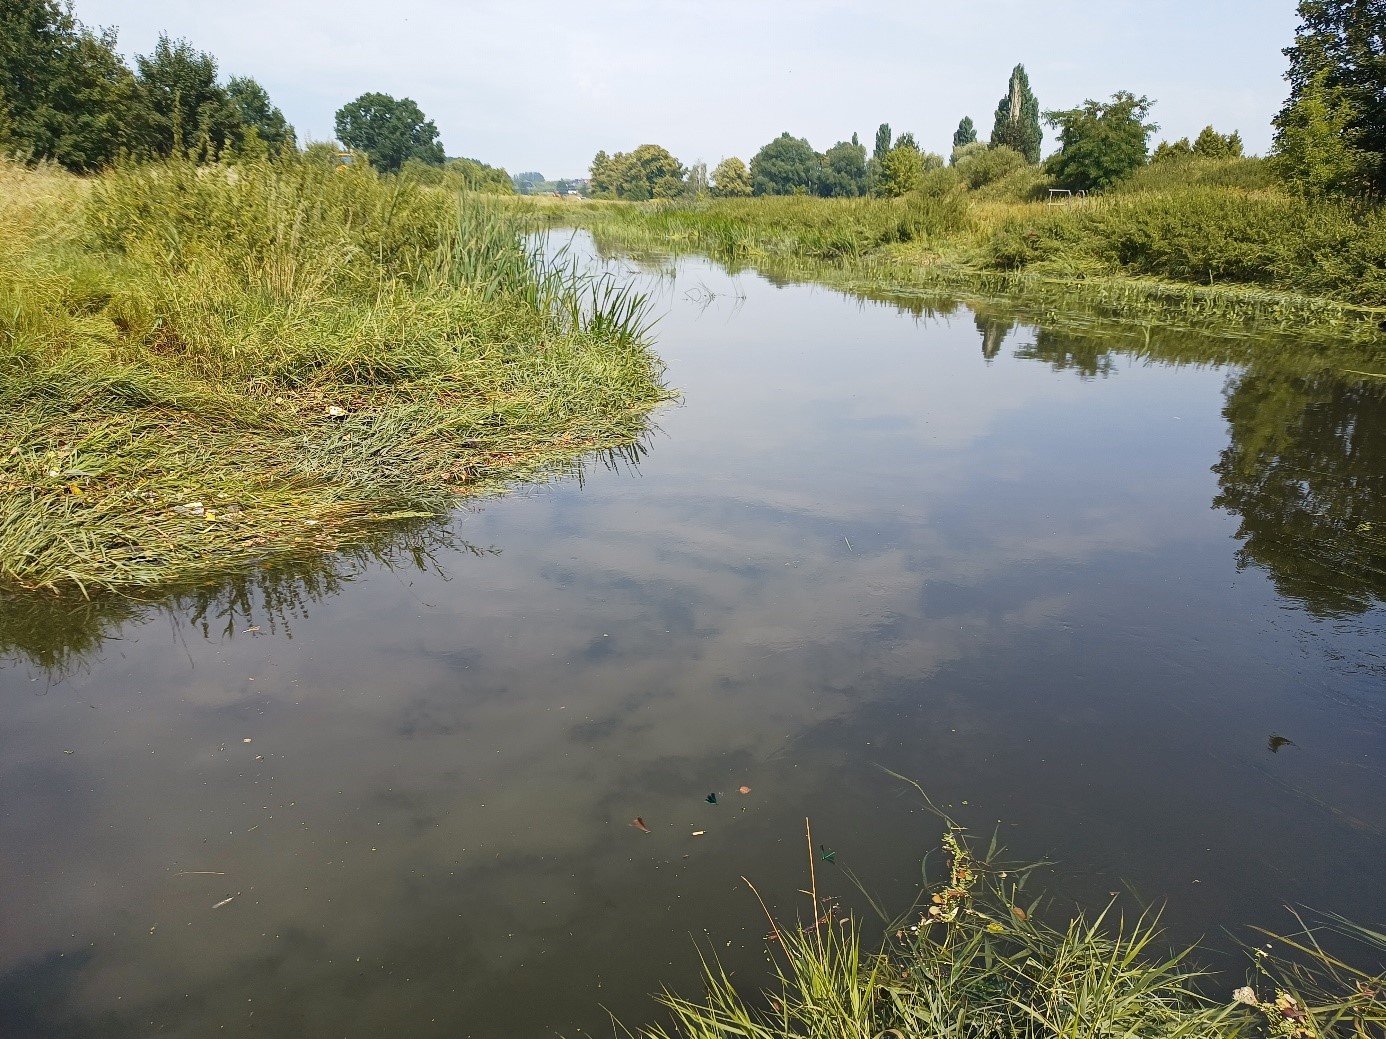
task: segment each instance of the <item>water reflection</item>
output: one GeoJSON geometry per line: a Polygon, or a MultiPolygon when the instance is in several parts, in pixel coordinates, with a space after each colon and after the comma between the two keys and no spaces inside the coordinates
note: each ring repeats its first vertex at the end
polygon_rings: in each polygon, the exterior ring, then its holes
{"type": "MultiPolygon", "coordinates": [[[[880,765],[913,777],[980,832],[999,827],[1020,858],[1062,857],[1063,894],[1100,902],[1126,882],[1170,906],[1182,939],[1252,920],[1289,898],[1378,913],[1386,725],[1371,706],[1382,637],[1368,616],[1344,613],[1329,631],[1255,565],[1237,571],[1237,519],[1208,505],[1227,483],[1209,468],[1246,438],[1228,412],[1248,379],[1284,380],[1252,364],[1229,381],[1223,342],[1099,325],[1080,335],[1007,308],[916,298],[878,304],[788,282],[781,288],[695,260],[654,274],[667,313],[659,328],[672,382],[685,394],[647,443],[588,462],[579,478],[523,491],[438,523],[396,529],[368,549],[150,603],[102,602],[47,616],[0,610],[13,667],[0,671],[0,882],[12,895],[0,933],[0,1034],[94,1036],[168,1034],[569,1035],[609,1033],[601,1005],[637,1022],[662,982],[695,992],[694,934],[743,973],[760,968],[765,924],[742,875],[782,907],[802,884],[804,816],[821,842],[892,907],[911,895],[920,853],[938,839],[880,765]]],[[[1362,396],[1322,432],[1350,440],[1381,406],[1362,396]]],[[[1292,457],[1308,432],[1293,425],[1264,458],[1292,457]]],[[[1339,466],[1351,499],[1368,471],[1339,466]]],[[[1352,504],[1360,525],[1379,505],[1352,504]]]]}
{"type": "Polygon", "coordinates": [[[1238,565],[1263,567],[1270,574],[1281,594],[1303,603],[1313,614],[1325,617],[1363,612],[1386,601],[1386,380],[1348,381],[1337,371],[1300,375],[1253,369],[1230,379],[1224,411],[1231,441],[1214,468],[1221,490],[1213,504],[1240,516],[1238,565]]]}

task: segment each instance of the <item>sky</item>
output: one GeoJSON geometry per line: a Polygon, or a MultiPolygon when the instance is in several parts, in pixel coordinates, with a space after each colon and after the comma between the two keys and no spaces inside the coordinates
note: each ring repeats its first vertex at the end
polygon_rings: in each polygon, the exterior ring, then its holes
{"type": "MultiPolygon", "coordinates": [[[[985,140],[1014,64],[1024,63],[1042,109],[1069,108],[1123,89],[1156,100],[1150,117],[1162,127],[1153,140],[1195,135],[1205,125],[1240,132],[1250,153],[1264,153],[1271,143],[1270,121],[1286,96],[1282,48],[1291,43],[1297,22],[1294,0],[859,0],[700,0],[696,3],[665,0],[459,0],[237,0],[76,0],[75,13],[87,25],[117,28],[125,56],[151,52],[161,31],[215,55],[222,75],[250,75],[264,85],[303,140],[332,140],[335,110],[366,91],[412,98],[436,124],[447,153],[555,178],[584,176],[596,151],[628,151],[642,143],[662,144],[685,163],[750,156],[784,130],[822,151],[856,132],[869,147],[879,123],[914,133],[923,148],[946,154],[960,117],[971,116],[985,140]]],[[[1054,149],[1053,133],[1046,129],[1045,152],[1054,149]]]]}

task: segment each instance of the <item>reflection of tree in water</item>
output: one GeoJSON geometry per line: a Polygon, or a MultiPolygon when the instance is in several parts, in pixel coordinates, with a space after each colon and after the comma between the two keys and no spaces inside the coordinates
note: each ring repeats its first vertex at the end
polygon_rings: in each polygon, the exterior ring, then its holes
{"type": "Polygon", "coordinates": [[[419,521],[384,528],[363,542],[331,553],[299,558],[204,585],[171,588],[147,598],[116,595],[86,597],[7,592],[0,601],[0,659],[28,663],[58,679],[87,665],[124,625],[164,614],[176,624],[188,623],[205,638],[234,636],[253,626],[292,637],[292,622],[307,616],[310,606],[335,595],[371,566],[445,573],[440,554],[463,551],[478,555],[495,550],[478,548],[457,537],[446,521],[419,521]]]}
{"type": "Polygon", "coordinates": [[[1252,370],[1229,383],[1224,411],[1231,439],[1215,468],[1221,490],[1213,504],[1240,515],[1238,564],[1265,567],[1281,594],[1300,600],[1314,615],[1325,616],[1359,613],[1386,601],[1386,384],[1379,382],[1346,382],[1336,373],[1293,376],[1252,370]]]}
{"type": "Polygon", "coordinates": [[[1006,337],[1015,327],[1015,322],[1008,319],[991,317],[979,310],[974,314],[976,327],[982,337],[982,354],[984,359],[989,362],[997,356],[1006,337]]]}
{"type": "Polygon", "coordinates": [[[1068,332],[1058,332],[1037,328],[1033,342],[1015,349],[1014,356],[1019,359],[1043,361],[1056,371],[1073,371],[1083,378],[1106,377],[1116,372],[1115,355],[1120,344],[1108,336],[1086,336],[1068,332]]]}

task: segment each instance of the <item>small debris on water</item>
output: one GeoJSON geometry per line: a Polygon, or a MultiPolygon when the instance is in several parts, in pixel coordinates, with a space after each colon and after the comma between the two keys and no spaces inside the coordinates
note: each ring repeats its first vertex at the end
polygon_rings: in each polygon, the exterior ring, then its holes
{"type": "Polygon", "coordinates": [[[642,817],[636,817],[631,823],[630,825],[643,833],[650,834],[651,830],[645,822],[642,817]]]}
{"type": "Polygon", "coordinates": [[[743,795],[749,795],[751,792],[751,787],[744,785],[739,788],[739,793],[743,795]]]}
{"type": "Polygon", "coordinates": [[[253,742],[252,738],[243,738],[242,743],[245,744],[250,744],[253,742]]]}
{"type": "Polygon", "coordinates": [[[1273,734],[1268,738],[1268,750],[1272,753],[1278,753],[1279,749],[1285,746],[1295,746],[1293,741],[1285,737],[1273,734]]]}
{"type": "Polygon", "coordinates": [[[706,831],[704,830],[699,830],[691,832],[691,836],[695,837],[699,837],[705,835],[706,831]]]}
{"type": "Polygon", "coordinates": [[[215,904],[211,907],[213,910],[221,908],[233,901],[236,896],[231,896],[215,904]]]}
{"type": "Polygon", "coordinates": [[[718,805],[718,796],[715,792],[711,792],[706,796],[705,801],[709,804],[714,805],[718,805]]]}

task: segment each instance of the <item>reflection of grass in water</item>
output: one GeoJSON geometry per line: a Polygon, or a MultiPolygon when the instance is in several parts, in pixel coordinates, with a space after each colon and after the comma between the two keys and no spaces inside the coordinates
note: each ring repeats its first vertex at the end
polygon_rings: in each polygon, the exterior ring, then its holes
{"type": "Polygon", "coordinates": [[[370,565],[435,572],[447,576],[441,554],[463,552],[480,555],[498,550],[479,548],[459,538],[444,522],[416,520],[376,528],[370,537],[333,552],[299,556],[232,575],[223,580],[173,586],[154,594],[139,596],[100,592],[88,597],[37,592],[8,592],[0,604],[0,658],[27,663],[57,680],[88,665],[120,627],[163,614],[176,624],[188,623],[205,638],[230,638],[258,625],[268,633],[290,633],[293,622],[307,616],[309,607],[338,594],[370,565]]]}
{"type": "MultiPolygon", "coordinates": [[[[673,1031],[657,1025],[640,1033],[648,1039],[692,1039],[830,1037],[837,1039],[1043,1039],[1233,1037],[1255,1033],[1285,1039],[1379,1039],[1386,1031],[1386,974],[1359,970],[1328,951],[1321,930],[1309,927],[1279,939],[1290,955],[1254,952],[1254,984],[1235,987],[1191,964],[1192,949],[1163,952],[1157,914],[1147,910],[1131,921],[1109,906],[1092,917],[1081,916],[1054,927],[1043,920],[1044,899],[1024,897],[1030,867],[1002,867],[994,841],[985,854],[974,856],[961,829],[945,817],[944,874],[931,879],[926,862],[924,894],[916,905],[890,924],[879,952],[866,952],[856,921],[835,918],[835,905],[825,907],[811,878],[811,914],[807,926],[770,924],[774,970],[769,990],[755,995],[743,993],[717,961],[704,958],[705,996],[690,1000],[666,991],[660,1001],[673,1012],[673,1031]]],[[[1386,936],[1338,920],[1331,923],[1337,936],[1353,939],[1370,960],[1386,952],[1386,936]]]]}

